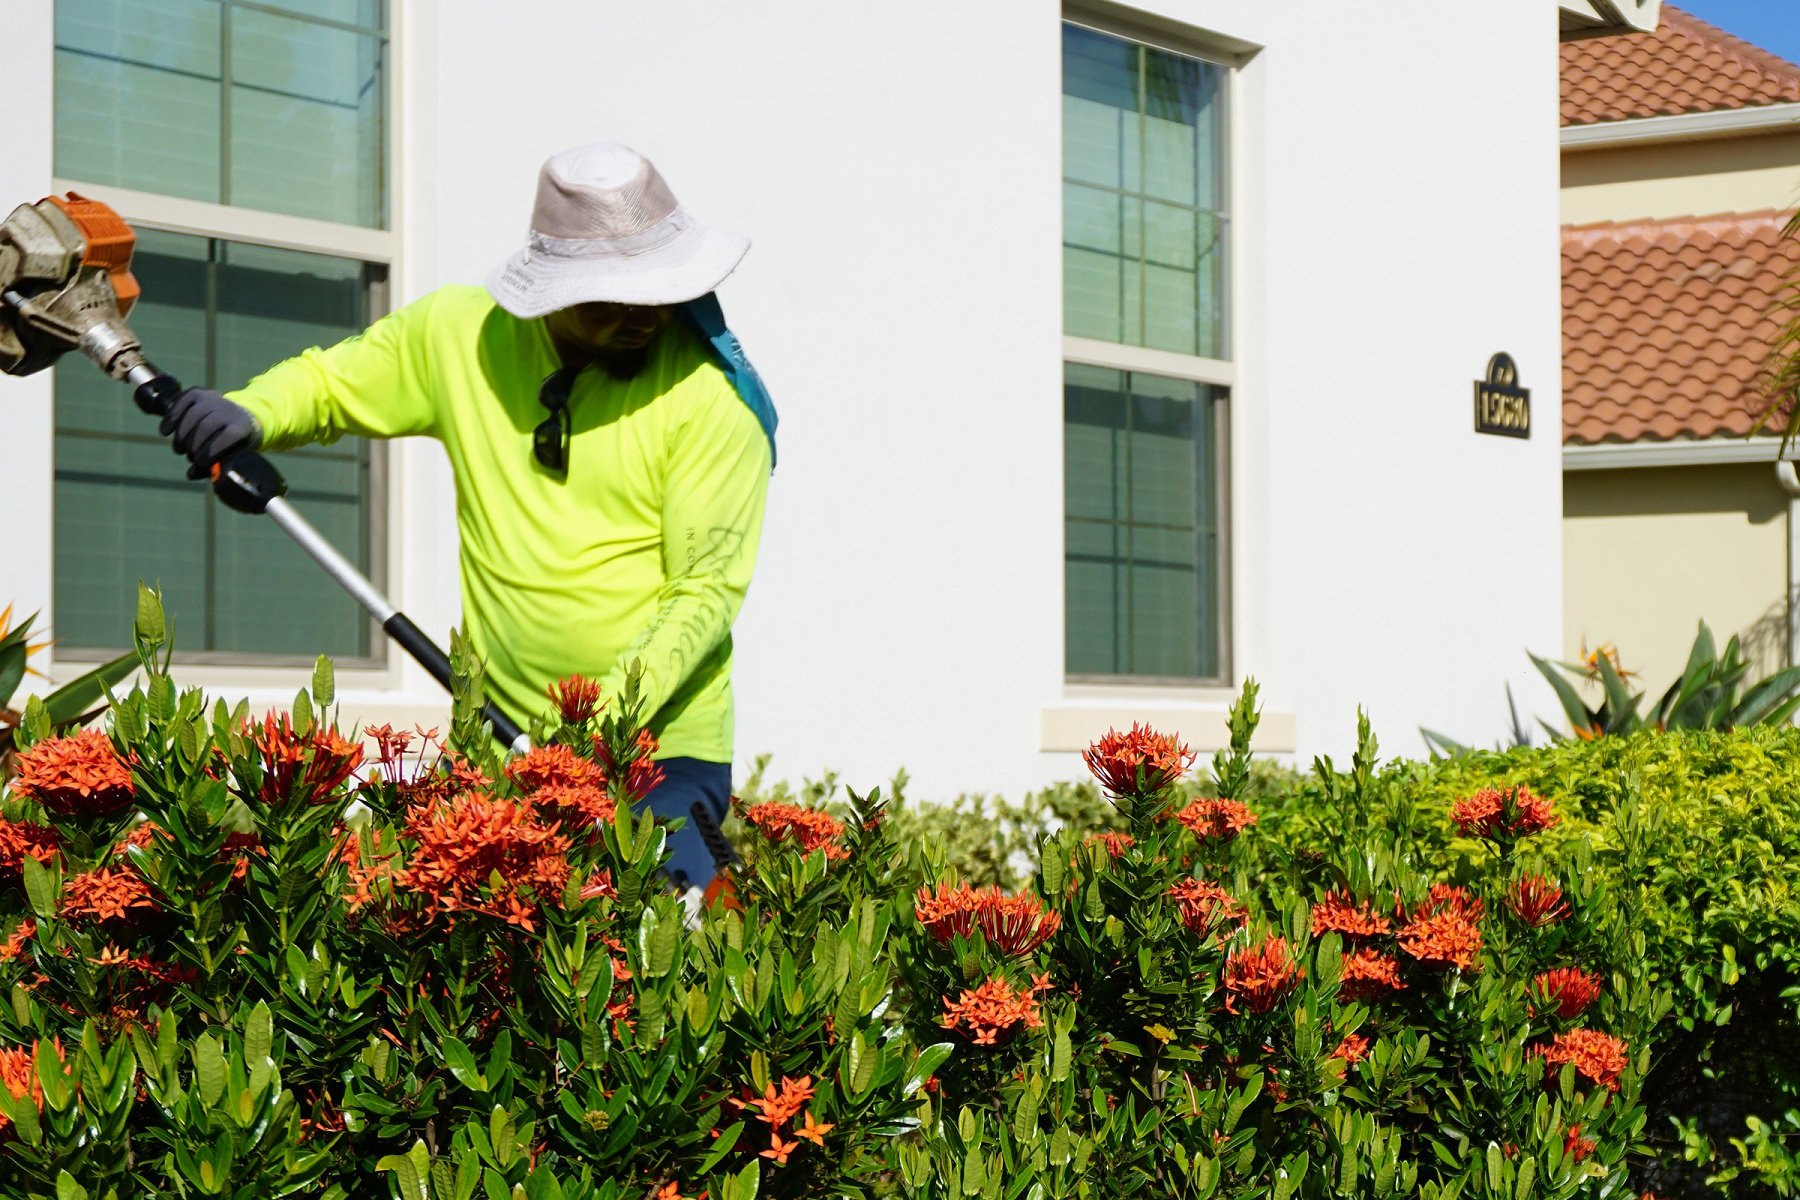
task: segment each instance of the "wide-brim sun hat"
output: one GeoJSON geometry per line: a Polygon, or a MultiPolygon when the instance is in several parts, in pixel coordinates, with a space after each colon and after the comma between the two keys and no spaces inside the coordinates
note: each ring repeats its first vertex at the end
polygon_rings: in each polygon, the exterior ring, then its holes
{"type": "Polygon", "coordinates": [[[487,290],[507,312],[526,320],[590,301],[649,306],[679,304],[710,293],[733,271],[750,246],[746,237],[702,225],[681,206],[650,160],[620,143],[596,143],[559,153],[541,167],[527,245],[501,263],[486,279],[487,290]]]}

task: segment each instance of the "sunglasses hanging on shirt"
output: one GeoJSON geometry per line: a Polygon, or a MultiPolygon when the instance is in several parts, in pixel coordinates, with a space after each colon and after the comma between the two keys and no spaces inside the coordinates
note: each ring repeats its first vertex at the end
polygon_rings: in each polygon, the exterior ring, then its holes
{"type": "Polygon", "coordinates": [[[581,369],[577,367],[563,367],[546,378],[540,388],[538,399],[541,405],[549,410],[549,415],[533,430],[533,453],[537,462],[548,470],[560,474],[566,474],[571,433],[571,419],[568,406],[574,380],[581,369]]]}

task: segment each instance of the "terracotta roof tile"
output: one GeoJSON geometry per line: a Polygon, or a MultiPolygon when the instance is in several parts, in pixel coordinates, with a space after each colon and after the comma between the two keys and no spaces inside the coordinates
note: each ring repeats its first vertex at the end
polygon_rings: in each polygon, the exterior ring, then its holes
{"type": "Polygon", "coordinates": [[[1768,212],[1564,228],[1562,237],[1564,441],[1574,443],[1698,438],[1748,434],[1760,408],[1764,365],[1780,323],[1771,310],[1785,292],[1784,280],[1800,266],[1800,242],[1780,236],[1787,214],[1768,212]]]}
{"type": "Polygon", "coordinates": [[[1561,43],[1561,124],[1584,125],[1615,120],[1739,108],[1800,101],[1800,68],[1768,51],[1733,36],[1665,3],[1658,29],[1653,32],[1580,39],[1561,43]]]}

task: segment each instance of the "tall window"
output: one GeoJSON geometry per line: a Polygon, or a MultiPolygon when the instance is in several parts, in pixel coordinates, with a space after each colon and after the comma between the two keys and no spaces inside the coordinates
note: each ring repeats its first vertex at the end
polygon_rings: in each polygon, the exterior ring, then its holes
{"type": "MultiPolygon", "coordinates": [[[[393,238],[388,229],[387,4],[380,0],[56,0],[55,165],[58,185],[109,199],[140,232],[134,268],[145,294],[129,318],[152,360],[187,383],[232,390],[281,358],[352,335],[381,313],[393,238]]],[[[241,661],[309,660],[322,651],[347,660],[375,658],[382,648],[362,613],[271,522],[226,511],[194,482],[123,388],[71,356],[56,368],[55,613],[59,652],[74,658],[127,643],[137,580],[160,584],[184,654],[241,661]]],[[[359,438],[275,456],[307,517],[364,570],[379,573],[378,456],[359,438]]]]}
{"type": "Polygon", "coordinates": [[[1225,118],[1226,66],[1073,23],[1064,24],[1063,124],[1065,419],[1065,668],[1070,677],[1206,681],[1224,676],[1223,419],[1232,376],[1228,336],[1225,118]]]}

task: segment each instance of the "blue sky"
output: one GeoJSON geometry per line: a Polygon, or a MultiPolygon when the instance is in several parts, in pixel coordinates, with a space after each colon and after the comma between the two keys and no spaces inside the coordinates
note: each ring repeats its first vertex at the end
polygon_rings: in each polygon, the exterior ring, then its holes
{"type": "Polygon", "coordinates": [[[1724,30],[1794,62],[1800,63],[1800,0],[1676,0],[1676,6],[1724,30]]]}

